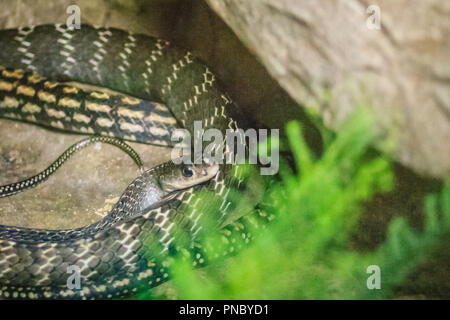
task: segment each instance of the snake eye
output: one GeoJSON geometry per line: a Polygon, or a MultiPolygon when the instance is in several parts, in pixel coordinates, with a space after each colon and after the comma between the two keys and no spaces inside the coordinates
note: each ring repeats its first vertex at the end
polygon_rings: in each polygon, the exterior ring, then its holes
{"type": "Polygon", "coordinates": [[[193,172],[192,169],[191,169],[188,167],[183,167],[182,173],[184,177],[188,177],[188,178],[193,176],[193,172]]]}

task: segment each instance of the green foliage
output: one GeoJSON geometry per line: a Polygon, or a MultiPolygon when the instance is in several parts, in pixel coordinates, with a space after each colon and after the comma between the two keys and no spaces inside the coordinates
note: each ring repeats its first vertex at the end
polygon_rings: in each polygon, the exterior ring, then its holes
{"type": "MultiPolygon", "coordinates": [[[[440,194],[429,195],[426,201],[425,227],[421,233],[415,231],[402,219],[396,219],[391,224],[386,241],[373,252],[361,253],[354,251],[349,244],[349,238],[354,230],[364,203],[372,198],[375,193],[389,191],[393,186],[393,176],[389,159],[383,155],[370,156],[368,149],[375,136],[371,115],[368,111],[360,110],[341,126],[336,135],[328,134],[323,155],[317,159],[309,150],[301,134],[300,125],[296,122],[288,123],[287,134],[296,165],[295,173],[285,164],[280,169],[281,182],[271,185],[264,198],[264,215],[275,218],[264,228],[257,228],[250,230],[255,236],[251,244],[233,258],[215,262],[202,270],[192,270],[192,264],[182,259],[175,259],[172,269],[174,287],[177,298],[184,299],[376,299],[393,297],[394,290],[427,256],[443,247],[450,237],[450,187],[446,185],[440,194]],[[367,286],[367,268],[370,264],[378,266],[381,271],[381,289],[369,290],[367,286]]],[[[208,237],[203,242],[203,246],[220,246],[220,238],[208,237]]]]}

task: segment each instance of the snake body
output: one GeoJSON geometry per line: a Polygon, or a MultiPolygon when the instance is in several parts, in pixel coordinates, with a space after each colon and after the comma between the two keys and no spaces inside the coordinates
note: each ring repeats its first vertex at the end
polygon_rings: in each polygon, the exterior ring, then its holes
{"type": "Polygon", "coordinates": [[[142,161],[136,151],[122,140],[113,137],[91,136],[72,145],[66,150],[49,166],[44,170],[31,177],[21,180],[21,181],[0,186],[0,198],[10,196],[28,189],[35,187],[48,179],[53,174],[75,153],[93,143],[101,142],[113,145],[119,148],[130,156],[142,172],[144,169],[142,161]]]}
{"type": "MultiPolygon", "coordinates": [[[[30,122],[67,131],[108,135],[143,143],[170,145],[170,131],[179,126],[185,128],[195,136],[194,121],[201,121],[203,129],[214,128],[225,134],[225,129],[237,129],[238,125],[231,115],[235,105],[221,89],[209,68],[189,52],[171,45],[167,41],[110,28],[95,28],[87,25],[71,30],[63,25],[45,25],[34,27],[0,31],[0,117],[30,122]],[[66,83],[72,81],[112,89],[119,94],[88,90],[66,83]]],[[[0,226],[0,298],[106,298],[126,296],[142,285],[152,287],[168,279],[170,261],[168,253],[178,251],[191,258],[195,267],[206,263],[205,248],[192,244],[185,251],[176,244],[176,236],[180,230],[188,231],[193,240],[201,229],[202,208],[198,201],[192,201],[198,186],[186,187],[170,201],[155,208],[137,211],[130,215],[110,214],[108,219],[87,227],[70,230],[41,230],[4,226],[0,226]],[[69,265],[78,265],[81,270],[82,290],[73,290],[66,287],[67,274],[66,270],[69,265]]],[[[239,166],[219,165],[219,171],[205,186],[212,196],[210,203],[217,206],[217,227],[225,220],[232,203],[229,198],[230,190],[239,187],[243,179],[239,166]]],[[[245,220],[240,220],[221,229],[220,233],[225,244],[224,250],[234,249],[230,238],[248,239],[250,235],[245,232],[245,220]]],[[[116,212],[129,212],[139,192],[136,183],[145,187],[141,176],[116,205],[116,212]]]]}

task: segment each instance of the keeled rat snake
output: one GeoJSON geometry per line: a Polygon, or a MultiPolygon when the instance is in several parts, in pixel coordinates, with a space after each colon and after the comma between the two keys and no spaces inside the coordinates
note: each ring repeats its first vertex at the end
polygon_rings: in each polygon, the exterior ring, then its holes
{"type": "MultiPolygon", "coordinates": [[[[230,116],[235,106],[228,96],[221,91],[214,76],[207,66],[189,52],[178,48],[163,40],[110,28],[96,28],[83,24],[80,29],[70,29],[63,25],[43,25],[41,26],[0,31],[0,117],[19,120],[67,131],[112,136],[138,142],[170,146],[172,130],[179,126],[185,128],[194,136],[194,121],[201,121],[203,129],[217,128],[225,135],[225,129],[238,129],[237,122],[230,116]],[[73,85],[69,81],[108,88],[120,93],[85,89],[81,86],[73,85]]],[[[201,233],[205,203],[194,196],[199,186],[185,188],[170,201],[157,207],[142,211],[133,209],[133,191],[115,205],[120,209],[110,218],[87,227],[70,230],[42,230],[0,226],[0,298],[115,298],[129,295],[140,286],[153,287],[169,278],[171,258],[175,253],[189,258],[196,267],[206,263],[209,256],[218,256],[234,250],[237,243],[248,242],[250,234],[246,232],[246,223],[255,223],[260,217],[244,217],[220,229],[219,233],[222,239],[221,252],[191,241],[183,247],[176,236],[188,233],[191,240],[201,233]],[[81,270],[81,290],[73,290],[66,287],[68,265],[78,265],[81,270]]],[[[244,179],[239,166],[221,164],[218,172],[201,191],[208,190],[208,206],[216,208],[213,219],[218,227],[224,222],[231,207],[230,193],[241,185],[244,179]]],[[[173,166],[165,164],[151,173],[173,172],[173,166]]],[[[231,151],[225,149],[224,157],[231,151]]]]}

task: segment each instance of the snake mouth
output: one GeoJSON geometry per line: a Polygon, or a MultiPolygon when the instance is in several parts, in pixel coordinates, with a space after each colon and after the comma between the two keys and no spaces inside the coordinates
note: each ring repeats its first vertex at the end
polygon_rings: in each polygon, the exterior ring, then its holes
{"type": "Polygon", "coordinates": [[[160,206],[174,199],[179,195],[185,191],[189,189],[201,188],[206,186],[209,184],[210,180],[211,179],[209,179],[205,181],[197,184],[197,185],[190,186],[180,189],[175,190],[163,196],[161,201],[158,204],[158,206],[160,206]]]}

